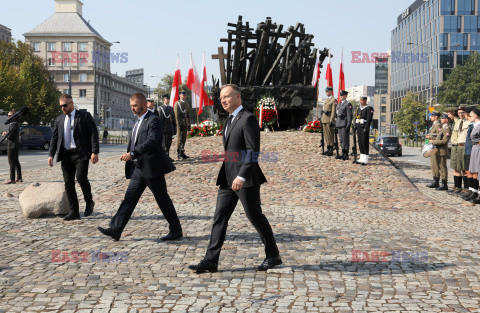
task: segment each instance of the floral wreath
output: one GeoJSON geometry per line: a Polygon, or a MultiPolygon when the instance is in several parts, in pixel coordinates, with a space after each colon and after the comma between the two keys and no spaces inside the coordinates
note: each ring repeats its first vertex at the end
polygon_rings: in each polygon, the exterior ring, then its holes
{"type": "Polygon", "coordinates": [[[276,122],[278,126],[278,112],[277,108],[278,104],[276,100],[273,96],[269,95],[264,95],[257,103],[254,112],[259,121],[260,128],[265,127],[272,127],[276,122]]]}

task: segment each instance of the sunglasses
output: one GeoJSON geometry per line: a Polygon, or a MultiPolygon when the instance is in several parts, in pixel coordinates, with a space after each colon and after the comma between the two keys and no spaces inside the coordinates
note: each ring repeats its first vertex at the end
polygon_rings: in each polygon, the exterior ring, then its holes
{"type": "Polygon", "coordinates": [[[72,103],[70,102],[71,103],[61,104],[60,107],[66,108],[72,103]]]}
{"type": "Polygon", "coordinates": [[[8,113],[7,117],[11,117],[13,115],[9,114],[8,113]]]}

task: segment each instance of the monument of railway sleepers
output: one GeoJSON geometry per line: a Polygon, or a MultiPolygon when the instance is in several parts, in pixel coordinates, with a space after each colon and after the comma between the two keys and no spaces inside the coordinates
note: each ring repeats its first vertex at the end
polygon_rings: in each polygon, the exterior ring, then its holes
{"type": "MultiPolygon", "coordinates": [[[[317,90],[311,83],[316,60],[317,50],[312,42],[314,36],[306,33],[304,25],[299,23],[284,30],[284,26],[272,22],[271,18],[267,17],[265,21],[258,24],[256,30],[250,27],[248,21],[244,24],[240,15],[236,24],[228,22],[229,29],[226,38],[219,40],[226,43],[227,51],[225,55],[224,47],[218,47],[218,54],[212,55],[212,59],[218,59],[220,67],[220,81],[214,81],[214,86],[212,90],[215,101],[214,109],[221,119],[226,118],[226,113],[223,109],[218,99],[219,91],[219,84],[237,84],[242,91],[243,106],[253,111],[259,99],[267,94],[273,96],[278,102],[278,115],[279,129],[296,128],[304,124],[309,113],[316,105],[317,99],[317,90]]],[[[325,48],[319,51],[320,68],[325,59],[329,54],[329,50],[325,48]]]]}

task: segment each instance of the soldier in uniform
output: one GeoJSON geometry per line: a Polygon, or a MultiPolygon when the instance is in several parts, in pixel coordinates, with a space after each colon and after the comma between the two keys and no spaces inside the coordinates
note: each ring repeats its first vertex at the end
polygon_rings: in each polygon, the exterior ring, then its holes
{"type": "Polygon", "coordinates": [[[170,149],[172,142],[173,135],[175,135],[177,130],[174,110],[169,104],[170,98],[171,97],[167,94],[163,96],[163,103],[160,107],[160,119],[162,120],[162,124],[164,128],[164,134],[162,144],[163,149],[169,154],[170,149]]]}
{"type": "Polygon", "coordinates": [[[186,101],[186,92],[182,91],[179,94],[180,100],[174,104],[174,109],[177,128],[177,155],[178,159],[185,159],[189,158],[185,153],[185,145],[188,131],[190,126],[189,111],[189,105],[186,101]]]}
{"type": "Polygon", "coordinates": [[[336,157],[336,159],[340,159],[347,160],[349,159],[348,155],[349,147],[350,125],[351,126],[353,116],[352,107],[351,103],[346,100],[348,92],[341,89],[340,94],[342,102],[337,106],[337,110],[336,127],[337,127],[341,145],[342,150],[342,154],[336,157]]]}
{"type": "Polygon", "coordinates": [[[324,103],[322,115],[321,119],[322,127],[324,132],[325,142],[327,146],[327,150],[322,155],[332,156],[334,148],[334,133],[335,117],[337,101],[333,96],[333,87],[328,86],[325,90],[328,100],[324,103]]]}
{"type": "Polygon", "coordinates": [[[367,104],[367,97],[363,95],[360,99],[360,105],[356,112],[355,126],[357,134],[359,150],[360,150],[360,158],[357,163],[363,165],[367,165],[369,156],[369,140],[370,126],[372,122],[374,110],[372,107],[367,104]]]}
{"type": "MultiPolygon", "coordinates": [[[[429,132],[430,133],[426,135],[426,139],[432,140],[436,139],[438,133],[441,131],[442,127],[439,118],[441,115],[439,112],[434,110],[430,115],[430,119],[433,123],[431,128],[429,132]]],[[[438,158],[437,154],[430,156],[432,174],[433,176],[433,182],[426,187],[433,188],[438,188],[439,186],[440,175],[438,162],[438,158]]]]}
{"type": "Polygon", "coordinates": [[[153,113],[157,116],[159,116],[159,112],[158,111],[155,107],[155,100],[150,98],[148,99],[147,100],[147,109],[153,113]]]}
{"type": "Polygon", "coordinates": [[[435,190],[448,190],[447,180],[448,178],[447,160],[448,152],[448,144],[452,135],[452,131],[449,125],[449,118],[447,114],[442,114],[441,118],[442,128],[435,139],[430,141],[434,145],[438,148],[437,154],[438,166],[439,170],[442,181],[442,185],[435,190]]]}

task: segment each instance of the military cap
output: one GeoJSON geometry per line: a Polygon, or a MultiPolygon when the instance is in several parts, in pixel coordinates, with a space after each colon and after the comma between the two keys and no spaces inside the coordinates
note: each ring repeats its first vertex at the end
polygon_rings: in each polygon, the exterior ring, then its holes
{"type": "Polygon", "coordinates": [[[154,102],[154,99],[152,98],[147,98],[147,102],[154,102]]]}
{"type": "Polygon", "coordinates": [[[360,99],[362,100],[366,100],[369,98],[366,96],[361,96],[360,99]]]}
{"type": "Polygon", "coordinates": [[[340,96],[343,96],[348,95],[348,92],[344,90],[341,90],[340,92],[340,96]]]}
{"type": "Polygon", "coordinates": [[[166,94],[161,97],[165,99],[170,99],[170,95],[168,94],[166,94]]]}
{"type": "Polygon", "coordinates": [[[442,119],[447,118],[448,119],[449,118],[447,114],[445,113],[444,112],[441,116],[442,119]]]}
{"type": "Polygon", "coordinates": [[[333,91],[333,87],[329,86],[325,88],[325,92],[332,91],[333,91]]]}
{"type": "Polygon", "coordinates": [[[184,91],[180,91],[179,94],[184,95],[186,95],[186,92],[184,91]]]}
{"type": "Polygon", "coordinates": [[[441,116],[441,113],[435,110],[431,112],[431,115],[436,116],[441,116]]]}

